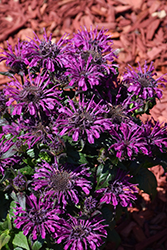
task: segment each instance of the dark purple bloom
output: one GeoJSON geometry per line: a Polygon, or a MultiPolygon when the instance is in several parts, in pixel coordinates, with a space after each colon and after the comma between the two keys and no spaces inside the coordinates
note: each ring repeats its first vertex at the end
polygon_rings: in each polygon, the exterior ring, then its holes
{"type": "Polygon", "coordinates": [[[52,206],[54,205],[50,202],[41,198],[40,197],[38,201],[34,194],[31,194],[28,198],[27,196],[26,205],[26,209],[22,208],[21,206],[17,205],[16,209],[14,222],[16,224],[16,228],[22,228],[24,235],[26,235],[30,233],[32,234],[33,240],[36,240],[38,236],[41,236],[43,240],[46,236],[46,232],[52,235],[57,236],[57,232],[61,227],[59,224],[60,219],[58,215],[59,214],[61,213],[60,209],[52,206]]]}
{"type": "Polygon", "coordinates": [[[123,207],[133,206],[132,205],[132,200],[136,200],[137,199],[135,193],[138,193],[137,185],[128,182],[132,177],[125,174],[123,171],[119,170],[114,180],[109,183],[108,187],[97,190],[96,193],[100,193],[102,196],[100,200],[101,203],[105,203],[109,204],[110,203],[115,207],[119,204],[123,207]]]}
{"type": "Polygon", "coordinates": [[[45,193],[45,195],[50,197],[53,196],[58,200],[58,203],[62,202],[63,203],[63,207],[65,207],[69,200],[77,204],[79,203],[79,199],[81,191],[88,195],[90,191],[91,188],[90,181],[85,178],[89,176],[88,169],[84,167],[80,167],[74,170],[70,170],[69,166],[58,166],[58,164],[57,163],[50,165],[46,162],[42,162],[44,163],[40,167],[36,169],[36,172],[33,177],[33,182],[34,190],[37,191],[41,189],[44,189],[45,193]]]}
{"type": "Polygon", "coordinates": [[[0,143],[0,173],[4,174],[4,172],[5,168],[10,167],[14,162],[18,162],[17,161],[14,156],[16,152],[16,147],[14,143],[13,144],[12,139],[7,140],[3,139],[2,139],[0,143]]]}
{"type": "Polygon", "coordinates": [[[119,158],[124,159],[128,157],[131,160],[133,157],[141,152],[144,154],[149,155],[147,142],[144,136],[144,132],[143,128],[131,121],[131,123],[129,120],[129,123],[125,122],[121,122],[121,124],[117,126],[111,128],[110,133],[115,142],[113,142],[111,146],[110,145],[109,150],[113,148],[116,152],[116,156],[119,158]]]}
{"type": "MultiPolygon", "coordinates": [[[[30,119],[26,119],[28,120],[24,120],[22,124],[21,122],[22,130],[23,132],[24,130],[24,134],[20,135],[19,139],[23,140],[25,145],[26,143],[30,149],[31,148],[38,142],[45,144],[50,143],[54,137],[53,136],[50,129],[50,125],[46,123],[46,122],[45,120],[41,121],[30,119]]],[[[46,120],[50,121],[49,120],[49,117],[48,120],[46,117],[46,120]]]]}
{"type": "Polygon", "coordinates": [[[13,179],[13,187],[18,191],[23,191],[26,187],[26,185],[27,181],[25,176],[20,173],[16,174],[18,175],[13,179]]]}
{"type": "Polygon", "coordinates": [[[128,87],[128,92],[132,93],[132,94],[141,98],[145,99],[145,100],[149,98],[156,97],[160,99],[162,96],[162,91],[156,86],[160,85],[164,86],[165,85],[160,82],[167,82],[162,76],[156,79],[153,78],[154,74],[155,75],[157,74],[152,72],[154,71],[153,63],[152,61],[148,69],[146,62],[145,63],[144,68],[142,69],[140,64],[139,63],[138,72],[137,72],[129,65],[130,68],[127,68],[127,72],[128,71],[123,77],[123,81],[128,87]]]}
{"type": "Polygon", "coordinates": [[[93,214],[96,210],[97,212],[98,206],[98,201],[94,198],[91,196],[89,196],[85,198],[84,203],[83,209],[83,213],[87,215],[89,214],[93,214]]]}
{"type": "Polygon", "coordinates": [[[61,136],[65,135],[63,134],[68,134],[68,136],[72,135],[72,137],[73,141],[77,141],[82,138],[84,141],[86,136],[87,138],[89,143],[94,143],[94,138],[99,138],[102,131],[103,132],[109,130],[112,124],[109,118],[104,118],[104,115],[108,112],[106,106],[107,105],[100,105],[101,101],[97,104],[93,101],[94,95],[91,100],[87,102],[85,102],[83,97],[79,99],[79,101],[76,105],[73,100],[69,100],[69,108],[67,107],[61,107],[59,110],[60,115],[58,117],[55,124],[55,133],[59,134],[61,136]],[[60,133],[57,133],[59,129],[60,133]]]}
{"type": "Polygon", "coordinates": [[[86,62],[90,55],[91,55],[93,63],[98,65],[100,70],[100,71],[104,71],[104,68],[109,74],[109,68],[116,75],[116,71],[113,66],[118,66],[114,64],[111,63],[115,60],[116,56],[111,46],[113,43],[112,39],[111,39],[110,35],[107,35],[107,30],[103,30],[103,29],[98,32],[97,28],[93,30],[88,31],[85,26],[85,28],[80,31],[74,35],[73,39],[71,41],[72,46],[75,48],[76,52],[78,51],[79,55],[80,53],[82,57],[86,62]]]}
{"type": "Polygon", "coordinates": [[[97,65],[91,63],[92,59],[92,58],[91,54],[88,58],[88,59],[85,63],[85,60],[80,57],[76,59],[71,60],[68,64],[67,70],[66,70],[65,74],[70,76],[71,81],[70,79],[69,85],[75,87],[84,91],[86,91],[89,89],[94,87],[94,85],[99,85],[100,80],[101,79],[99,78],[104,76],[99,70],[97,66],[97,65]]]}
{"type": "Polygon", "coordinates": [[[66,46],[64,46],[66,42],[65,37],[63,37],[56,43],[52,43],[52,36],[51,34],[48,38],[46,33],[47,32],[45,32],[43,37],[45,38],[41,41],[35,33],[35,38],[29,42],[25,50],[26,63],[31,67],[36,67],[45,69],[50,71],[53,72],[59,67],[63,67],[64,66],[63,62],[65,61],[66,53],[65,55],[66,46]]]}
{"type": "Polygon", "coordinates": [[[102,238],[107,237],[107,232],[104,228],[108,226],[101,223],[105,220],[101,220],[97,217],[93,218],[90,218],[86,220],[74,217],[70,216],[69,214],[70,218],[66,221],[64,222],[59,233],[57,241],[58,244],[62,242],[63,240],[65,247],[64,245],[64,250],[79,250],[90,249],[94,250],[99,249],[100,246],[104,243],[102,239],[102,238]]]}
{"type": "Polygon", "coordinates": [[[149,154],[152,155],[152,152],[157,152],[155,151],[160,150],[162,153],[166,152],[167,146],[167,125],[160,124],[159,121],[155,121],[152,119],[153,120],[149,120],[144,124],[142,124],[143,127],[145,131],[144,133],[144,137],[146,138],[149,148],[149,154]]]}
{"type": "Polygon", "coordinates": [[[30,73],[29,76],[30,81],[25,78],[25,82],[23,86],[16,78],[15,81],[10,82],[9,86],[5,87],[4,91],[6,96],[7,94],[8,98],[10,98],[8,102],[5,104],[8,106],[13,105],[14,108],[12,114],[15,115],[19,115],[24,111],[29,112],[31,116],[32,115],[36,115],[38,111],[44,111],[48,115],[49,111],[54,109],[56,104],[59,104],[58,99],[61,92],[56,89],[56,85],[48,89],[47,87],[50,83],[50,81],[47,76],[46,74],[43,76],[39,75],[34,79],[33,80],[30,73]]]}
{"type": "Polygon", "coordinates": [[[12,47],[7,41],[7,45],[8,51],[4,50],[2,53],[2,56],[0,56],[0,62],[4,60],[6,60],[6,64],[9,68],[9,72],[13,73],[17,73],[22,75],[27,73],[27,65],[25,64],[24,55],[24,47],[27,45],[25,44],[27,43],[18,41],[18,44],[15,46],[14,53],[12,47]]]}

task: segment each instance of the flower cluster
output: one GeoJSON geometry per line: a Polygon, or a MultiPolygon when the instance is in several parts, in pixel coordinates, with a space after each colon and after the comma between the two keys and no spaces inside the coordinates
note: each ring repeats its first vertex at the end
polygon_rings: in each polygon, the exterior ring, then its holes
{"type": "MultiPolygon", "coordinates": [[[[0,56],[0,62],[5,60],[8,71],[3,73],[11,78],[0,93],[0,188],[3,207],[1,213],[3,217],[0,223],[0,230],[4,236],[8,230],[5,248],[12,249],[22,246],[17,235],[23,233],[29,249],[35,249],[38,245],[45,249],[84,250],[91,249],[96,250],[101,249],[112,233],[110,225],[112,217],[113,223],[118,208],[119,212],[135,203],[138,188],[150,190],[150,186],[142,188],[142,184],[147,185],[147,180],[152,176],[147,168],[159,164],[167,164],[167,126],[151,119],[144,123],[140,121],[140,114],[147,113],[156,103],[156,99],[162,97],[162,91],[157,85],[167,81],[162,76],[156,79],[152,62],[148,69],[146,62],[143,69],[139,63],[138,73],[131,66],[122,77],[118,78],[118,67],[114,62],[116,58],[116,53],[112,47],[113,42],[107,30],[89,29],[83,28],[70,39],[64,36],[57,42],[53,43],[52,34],[48,37],[45,31],[42,40],[36,35],[31,41],[18,42],[13,51],[10,43],[0,56]],[[10,226],[6,232],[6,225],[10,226]],[[146,180],[140,180],[140,176],[146,180]],[[145,176],[141,175],[143,170],[145,176]],[[135,184],[136,179],[139,183],[135,184]]],[[[154,185],[151,195],[157,190],[154,185]]]]}

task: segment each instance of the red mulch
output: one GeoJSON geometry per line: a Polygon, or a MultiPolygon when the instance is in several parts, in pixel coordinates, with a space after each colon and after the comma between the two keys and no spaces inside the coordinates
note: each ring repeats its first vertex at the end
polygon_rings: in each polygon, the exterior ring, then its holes
{"type": "MultiPolygon", "coordinates": [[[[119,57],[117,61],[120,65],[119,72],[123,73],[128,63],[136,68],[138,60],[143,65],[146,59],[149,64],[153,59],[155,68],[159,75],[167,73],[167,7],[166,0],[0,0],[0,47],[6,48],[6,39],[13,46],[19,39],[24,41],[28,37],[33,37],[33,30],[42,38],[43,34],[43,28],[45,28],[48,35],[52,33],[54,39],[59,39],[64,33],[68,33],[70,36],[81,27],[86,26],[89,30],[89,26],[98,27],[99,31],[103,27],[109,30],[114,42],[113,48],[118,49],[119,57]]],[[[141,191],[139,195],[138,204],[133,208],[129,209],[129,220],[120,220],[117,224],[116,229],[122,239],[122,243],[117,250],[167,250],[167,179],[161,166],[157,166],[151,169],[158,181],[157,196],[155,200],[151,202],[149,196],[141,191]]],[[[161,101],[158,102],[151,112],[151,115],[162,122],[167,122],[167,88],[163,90],[164,95],[161,101]]],[[[8,79],[0,75],[0,84],[7,83],[8,79]]],[[[106,250],[115,249],[113,243],[107,245],[106,250]]],[[[0,71],[6,70],[4,62],[0,63],[0,71]]],[[[142,119],[147,119],[144,115],[142,119]]]]}

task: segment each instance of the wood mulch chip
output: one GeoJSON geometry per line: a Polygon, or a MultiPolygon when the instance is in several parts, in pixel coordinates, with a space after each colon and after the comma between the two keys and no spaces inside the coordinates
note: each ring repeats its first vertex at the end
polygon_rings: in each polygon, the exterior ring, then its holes
{"type": "MultiPolygon", "coordinates": [[[[7,48],[6,39],[13,47],[18,40],[25,40],[34,37],[34,30],[41,39],[45,28],[48,35],[52,33],[53,38],[57,40],[65,33],[71,35],[85,25],[89,30],[90,26],[100,29],[104,28],[108,29],[108,33],[112,34],[113,42],[113,49],[117,50],[118,56],[119,72],[123,73],[128,64],[136,67],[139,61],[142,66],[147,59],[148,64],[153,60],[156,71],[158,76],[167,73],[167,7],[166,0],[55,0],[0,0],[0,53],[2,48],[7,48]]],[[[122,239],[122,243],[117,250],[152,250],[167,250],[167,183],[166,176],[161,166],[155,166],[150,170],[155,174],[158,184],[157,195],[153,202],[148,195],[140,190],[138,202],[135,207],[129,209],[129,218],[125,220],[123,218],[118,221],[116,229],[122,239]]],[[[150,114],[161,122],[167,122],[167,89],[164,87],[162,100],[157,102],[150,114]]],[[[8,83],[8,78],[0,75],[0,85],[8,83]]],[[[115,249],[113,243],[106,245],[106,250],[115,249]]],[[[6,70],[4,62],[0,62],[0,71],[6,70]]],[[[148,116],[142,116],[143,121],[148,116]]]]}

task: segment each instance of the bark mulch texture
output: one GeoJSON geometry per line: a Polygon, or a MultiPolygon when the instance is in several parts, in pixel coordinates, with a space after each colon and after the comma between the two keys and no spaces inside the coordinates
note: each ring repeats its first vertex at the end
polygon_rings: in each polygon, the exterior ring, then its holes
{"type": "MultiPolygon", "coordinates": [[[[0,0],[0,48],[7,48],[6,39],[13,47],[18,40],[25,40],[34,37],[34,30],[41,39],[45,28],[48,35],[51,33],[54,41],[58,40],[64,33],[68,33],[70,37],[71,35],[85,25],[89,30],[90,26],[95,27],[108,29],[108,33],[112,34],[113,42],[113,49],[117,49],[118,55],[119,70],[122,74],[129,63],[135,68],[139,62],[143,65],[146,59],[148,63],[153,60],[156,71],[158,76],[167,73],[167,0],[0,0]]],[[[118,223],[116,229],[122,239],[122,243],[117,250],[162,250],[167,250],[167,178],[161,166],[155,166],[150,170],[155,174],[158,184],[157,195],[153,202],[148,195],[141,191],[139,195],[138,204],[134,207],[129,209],[129,218],[125,220],[121,219],[118,223]]],[[[163,90],[163,97],[152,110],[151,114],[156,120],[158,119],[162,122],[167,122],[167,88],[163,90]]],[[[0,74],[0,85],[7,83],[10,80],[0,74]]],[[[113,243],[107,245],[106,250],[116,249],[113,243]]],[[[3,61],[0,64],[0,71],[7,70],[3,61]]],[[[148,118],[143,115],[142,119],[148,118]]]]}

